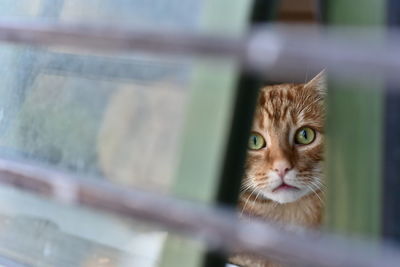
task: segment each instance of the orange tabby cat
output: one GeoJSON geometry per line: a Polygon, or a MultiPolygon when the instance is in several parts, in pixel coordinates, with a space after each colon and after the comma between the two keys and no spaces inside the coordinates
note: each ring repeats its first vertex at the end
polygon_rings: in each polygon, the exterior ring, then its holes
{"type": "MultiPolygon", "coordinates": [[[[250,137],[248,155],[245,167],[245,176],[243,180],[239,206],[242,214],[263,219],[314,228],[319,226],[322,218],[323,204],[322,198],[323,182],[322,164],[323,158],[323,134],[325,113],[324,108],[325,80],[323,72],[306,84],[286,84],[267,86],[261,90],[255,115],[252,132],[250,137]]],[[[244,254],[238,254],[230,259],[232,263],[242,266],[250,267],[281,266],[244,254]]]]}

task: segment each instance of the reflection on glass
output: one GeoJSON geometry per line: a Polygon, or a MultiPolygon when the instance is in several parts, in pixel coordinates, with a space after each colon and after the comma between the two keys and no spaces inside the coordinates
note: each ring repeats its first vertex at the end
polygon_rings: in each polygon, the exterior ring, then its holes
{"type": "MultiPolygon", "coordinates": [[[[111,55],[90,51],[40,47],[36,48],[7,45],[1,45],[0,50],[0,76],[2,80],[0,84],[0,157],[10,158],[85,176],[107,179],[111,182],[161,192],[168,192],[176,165],[186,100],[193,67],[189,60],[175,61],[137,54],[111,55]]],[[[46,199],[11,188],[0,186],[0,256],[33,266],[136,266],[145,267],[158,266],[166,237],[166,233],[147,226],[78,207],[61,206],[46,199]]],[[[96,0],[28,0],[6,0],[0,2],[0,15],[16,19],[59,20],[65,22],[109,24],[126,27],[168,28],[197,29],[202,8],[202,1],[192,0],[118,0],[114,1],[96,0]]]]}

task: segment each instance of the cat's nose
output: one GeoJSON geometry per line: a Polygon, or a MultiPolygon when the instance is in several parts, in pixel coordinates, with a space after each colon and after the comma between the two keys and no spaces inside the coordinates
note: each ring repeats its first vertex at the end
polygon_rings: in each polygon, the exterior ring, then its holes
{"type": "Polygon", "coordinates": [[[273,166],[273,170],[282,178],[286,175],[286,173],[292,169],[292,167],[290,163],[288,161],[284,160],[282,160],[274,162],[273,166]]]}

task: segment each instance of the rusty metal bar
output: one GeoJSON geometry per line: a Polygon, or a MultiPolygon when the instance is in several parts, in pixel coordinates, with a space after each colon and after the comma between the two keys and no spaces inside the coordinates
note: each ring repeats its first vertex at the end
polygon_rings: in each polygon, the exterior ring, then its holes
{"type": "Polygon", "coordinates": [[[304,230],[304,234],[300,235],[287,232],[276,226],[257,221],[249,222],[240,221],[234,211],[223,208],[206,207],[165,196],[117,187],[107,183],[80,177],[71,176],[67,174],[22,163],[0,159],[0,183],[8,185],[52,198],[64,203],[81,205],[127,217],[148,221],[162,226],[171,231],[186,235],[192,238],[197,238],[205,242],[213,249],[225,252],[231,252],[237,250],[247,251],[265,257],[289,263],[301,263],[314,266],[362,266],[366,267],[379,266],[396,266],[400,261],[400,251],[388,246],[347,240],[304,230]]]}

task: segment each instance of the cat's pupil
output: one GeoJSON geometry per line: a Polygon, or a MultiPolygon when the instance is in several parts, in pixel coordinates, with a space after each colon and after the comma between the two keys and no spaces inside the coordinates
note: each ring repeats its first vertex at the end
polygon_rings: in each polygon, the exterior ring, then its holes
{"type": "Polygon", "coordinates": [[[253,136],[253,144],[256,145],[257,143],[257,137],[255,136],[253,136]]]}
{"type": "Polygon", "coordinates": [[[307,140],[308,139],[307,132],[308,131],[302,130],[301,134],[304,138],[305,139],[307,140]]]}

